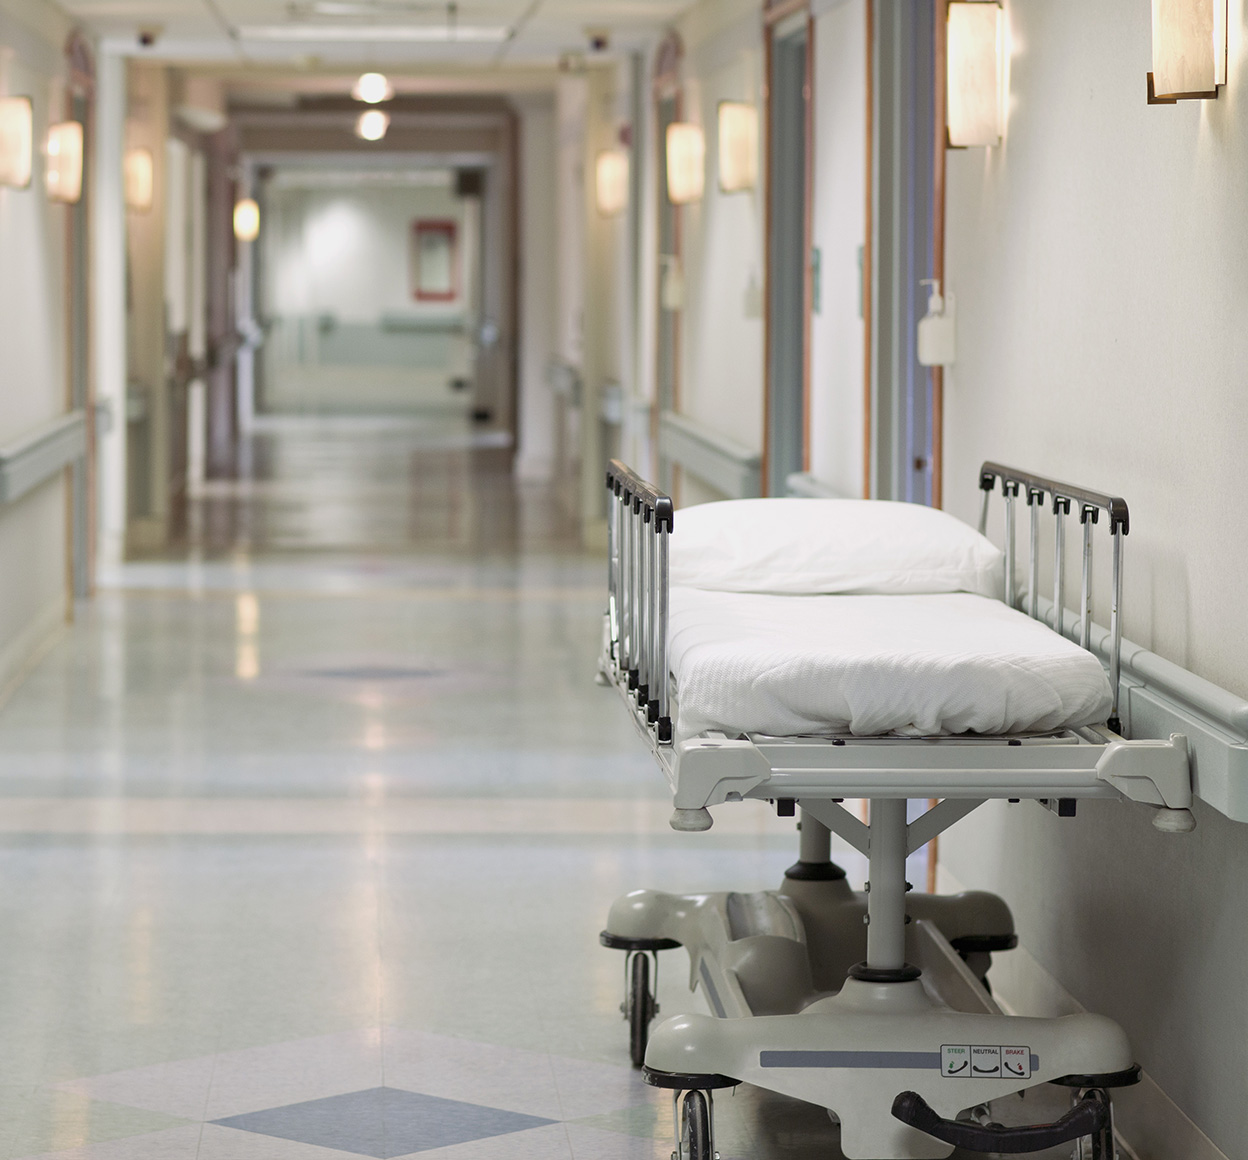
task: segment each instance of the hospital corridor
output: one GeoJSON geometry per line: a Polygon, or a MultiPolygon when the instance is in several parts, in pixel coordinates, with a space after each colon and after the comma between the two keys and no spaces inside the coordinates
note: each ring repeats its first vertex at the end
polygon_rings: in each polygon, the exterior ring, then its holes
{"type": "Polygon", "coordinates": [[[0,0],[0,1160],[974,1160],[1248,1160],[1248,619],[1242,598],[1244,493],[1248,7],[1236,0],[68,0],[0,0]]]}

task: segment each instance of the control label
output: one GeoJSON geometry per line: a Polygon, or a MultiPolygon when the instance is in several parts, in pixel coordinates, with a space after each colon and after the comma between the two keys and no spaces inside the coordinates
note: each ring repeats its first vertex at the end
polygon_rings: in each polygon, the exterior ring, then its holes
{"type": "Polygon", "coordinates": [[[989,1078],[1029,1079],[1032,1073],[1032,1055],[1029,1046],[971,1045],[941,1045],[941,1075],[950,1078],[989,1078]]]}

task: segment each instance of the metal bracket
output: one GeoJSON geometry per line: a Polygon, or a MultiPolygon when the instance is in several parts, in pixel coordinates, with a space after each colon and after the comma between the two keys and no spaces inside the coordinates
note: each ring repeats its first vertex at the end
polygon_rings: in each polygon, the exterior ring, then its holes
{"type": "Polygon", "coordinates": [[[944,799],[907,826],[907,855],[912,854],[941,833],[983,804],[983,800],[967,799],[944,799]]]}
{"type": "Polygon", "coordinates": [[[840,837],[865,856],[869,856],[870,840],[870,827],[852,814],[839,803],[828,799],[813,799],[802,799],[800,803],[803,810],[840,837]]]}

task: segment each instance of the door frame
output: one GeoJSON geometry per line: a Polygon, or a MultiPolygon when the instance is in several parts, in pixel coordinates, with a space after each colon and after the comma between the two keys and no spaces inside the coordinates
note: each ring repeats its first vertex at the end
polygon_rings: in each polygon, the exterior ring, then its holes
{"type": "Polygon", "coordinates": [[[771,286],[773,252],[772,237],[775,220],[775,197],[772,177],[775,159],[775,141],[770,129],[772,116],[775,60],[775,36],[778,26],[803,12],[806,18],[805,77],[803,93],[804,125],[802,300],[801,437],[803,472],[810,469],[811,351],[813,301],[813,268],[811,258],[813,243],[814,152],[815,21],[808,0],[766,0],[764,7],[764,107],[761,119],[765,136],[764,289],[764,386],[761,479],[761,490],[764,495],[770,494],[772,402],[774,388],[772,365],[775,338],[771,286]]]}

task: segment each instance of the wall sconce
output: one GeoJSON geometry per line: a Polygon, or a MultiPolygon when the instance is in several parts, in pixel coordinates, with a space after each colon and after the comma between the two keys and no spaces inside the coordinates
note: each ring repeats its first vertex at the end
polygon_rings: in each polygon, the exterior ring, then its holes
{"type": "Polygon", "coordinates": [[[630,168],[629,155],[624,149],[614,149],[601,151],[596,158],[595,177],[596,201],[599,213],[607,217],[615,216],[623,212],[628,206],[630,168]]]}
{"type": "Polygon", "coordinates": [[[33,141],[33,117],[31,100],[26,97],[0,98],[0,184],[21,188],[27,188],[31,182],[33,141]]]}
{"type": "Polygon", "coordinates": [[[753,189],[757,182],[758,160],[758,114],[755,105],[743,102],[723,101],[718,104],[718,170],[720,191],[727,193],[753,189]]]}
{"type": "Polygon", "coordinates": [[[154,189],[154,169],[152,152],[145,148],[140,147],[130,149],[126,152],[123,163],[125,204],[127,209],[139,212],[148,212],[152,208],[154,189]]]}
{"type": "Polygon", "coordinates": [[[251,198],[245,198],[238,201],[235,205],[233,213],[233,230],[235,238],[240,241],[249,242],[255,241],[259,234],[260,222],[260,211],[257,202],[251,198]]]}
{"type": "Polygon", "coordinates": [[[1147,74],[1147,98],[1149,104],[1172,104],[1183,99],[1216,99],[1219,86],[1226,83],[1227,51],[1227,0],[1152,0],[1152,45],[1153,71],[1147,74]]]}
{"type": "Polygon", "coordinates": [[[980,0],[949,0],[947,20],[947,111],[948,145],[956,147],[999,145],[1002,135],[1004,40],[1004,15],[1000,3],[980,0]]]}
{"type": "Polygon", "coordinates": [[[379,141],[386,135],[390,122],[390,116],[386,112],[376,109],[370,109],[359,116],[356,123],[355,132],[358,137],[368,141],[379,141]]]}
{"type": "Polygon", "coordinates": [[[668,125],[666,132],[666,158],[668,197],[672,204],[679,205],[697,201],[702,198],[704,190],[705,139],[701,126],[691,123],[677,122],[668,125]]]}
{"type": "Polygon", "coordinates": [[[51,201],[69,204],[77,203],[81,198],[83,170],[83,125],[75,120],[52,125],[48,131],[45,145],[46,163],[45,183],[48,197],[51,201]]]}

